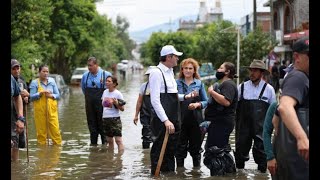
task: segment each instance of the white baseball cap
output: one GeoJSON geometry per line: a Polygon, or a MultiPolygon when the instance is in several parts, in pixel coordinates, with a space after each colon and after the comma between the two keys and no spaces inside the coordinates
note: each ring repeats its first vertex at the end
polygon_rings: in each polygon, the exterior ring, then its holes
{"type": "Polygon", "coordinates": [[[179,52],[173,47],[175,46],[170,45],[166,45],[162,47],[160,54],[160,56],[165,56],[169,54],[173,54],[179,56],[180,56],[184,53],[180,52],[179,52]]]}
{"type": "Polygon", "coordinates": [[[145,75],[149,75],[151,73],[152,69],[157,68],[157,66],[149,66],[146,72],[145,71],[145,75]]]}

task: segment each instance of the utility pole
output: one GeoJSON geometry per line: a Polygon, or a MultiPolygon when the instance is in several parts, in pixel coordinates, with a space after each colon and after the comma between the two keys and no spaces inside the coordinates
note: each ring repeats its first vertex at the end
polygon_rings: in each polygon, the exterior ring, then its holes
{"type": "Polygon", "coordinates": [[[270,28],[271,28],[270,31],[272,39],[274,36],[275,38],[274,29],[274,18],[273,20],[274,16],[273,18],[274,14],[273,1],[274,0],[270,0],[270,18],[271,22],[270,20],[271,25],[270,28]]]}
{"type": "Polygon", "coordinates": [[[253,0],[253,31],[257,30],[256,29],[257,23],[257,19],[256,4],[256,0],[253,0]]]}
{"type": "Polygon", "coordinates": [[[235,27],[237,28],[237,74],[239,77],[235,79],[237,79],[237,86],[239,86],[239,81],[240,75],[239,68],[240,70],[240,26],[235,27]]]}

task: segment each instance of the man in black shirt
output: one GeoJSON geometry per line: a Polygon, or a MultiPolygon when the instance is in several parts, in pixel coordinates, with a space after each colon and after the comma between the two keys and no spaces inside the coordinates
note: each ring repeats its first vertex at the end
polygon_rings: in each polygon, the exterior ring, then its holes
{"type": "Polygon", "coordinates": [[[275,140],[275,148],[277,164],[277,168],[276,173],[277,179],[309,179],[309,37],[304,37],[293,44],[294,69],[290,71],[284,80],[281,88],[282,92],[278,109],[281,119],[278,128],[278,134],[275,140]]]}

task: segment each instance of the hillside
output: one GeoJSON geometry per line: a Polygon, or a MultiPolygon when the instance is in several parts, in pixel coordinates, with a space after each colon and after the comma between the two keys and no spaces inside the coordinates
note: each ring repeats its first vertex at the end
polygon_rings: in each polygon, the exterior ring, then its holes
{"type": "Polygon", "coordinates": [[[139,44],[147,41],[153,32],[162,32],[177,31],[177,30],[179,27],[179,21],[180,19],[185,20],[196,20],[197,16],[198,15],[191,15],[187,16],[184,16],[180,18],[173,20],[170,24],[170,22],[165,23],[150,27],[143,30],[130,32],[129,33],[130,38],[137,42],[139,44]]]}

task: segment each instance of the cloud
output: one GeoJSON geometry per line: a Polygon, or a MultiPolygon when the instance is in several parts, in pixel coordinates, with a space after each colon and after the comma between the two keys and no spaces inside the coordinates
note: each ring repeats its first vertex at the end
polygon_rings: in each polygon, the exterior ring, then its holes
{"type": "MultiPolygon", "coordinates": [[[[127,18],[130,24],[129,31],[134,31],[143,29],[159,24],[167,22],[188,15],[193,15],[198,14],[200,5],[198,0],[106,0],[96,3],[97,10],[101,14],[105,14],[114,21],[118,14],[127,18]]],[[[222,11],[223,13],[224,19],[229,19],[238,20],[247,14],[252,12],[253,7],[252,0],[221,0],[222,11]]],[[[262,8],[262,4],[268,0],[257,0],[257,11],[269,11],[269,8],[262,8]]],[[[207,0],[207,7],[214,7],[214,0],[207,0]]]]}

